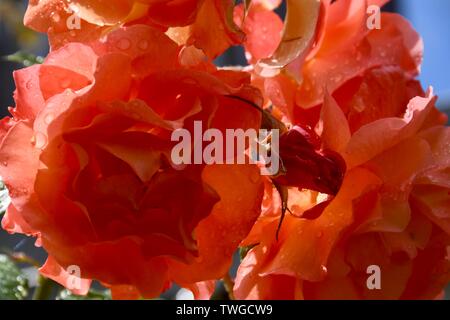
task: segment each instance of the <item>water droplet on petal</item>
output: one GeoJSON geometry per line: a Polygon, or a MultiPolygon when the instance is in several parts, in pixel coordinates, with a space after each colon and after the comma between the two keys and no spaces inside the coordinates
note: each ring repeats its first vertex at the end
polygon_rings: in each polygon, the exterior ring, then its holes
{"type": "Polygon", "coordinates": [[[131,42],[130,40],[126,38],[123,38],[117,42],[117,48],[121,50],[128,50],[131,46],[131,42]]]}
{"type": "Polygon", "coordinates": [[[60,22],[60,18],[61,19],[59,14],[56,12],[52,12],[51,15],[51,19],[56,23],[60,22]]]}
{"type": "Polygon", "coordinates": [[[304,86],[303,87],[305,91],[309,92],[311,90],[311,86],[309,82],[305,82],[304,86]]]}
{"type": "Polygon", "coordinates": [[[27,80],[26,87],[28,90],[31,90],[33,87],[34,86],[32,81],[30,79],[28,82],[27,80]]]}
{"type": "Polygon", "coordinates": [[[50,113],[46,115],[44,119],[44,121],[47,125],[51,123],[54,119],[54,115],[50,113]]]}
{"type": "Polygon", "coordinates": [[[67,78],[68,79],[63,79],[61,82],[61,87],[65,89],[69,87],[70,87],[71,83],[71,80],[67,78]]]}
{"type": "Polygon", "coordinates": [[[323,265],[321,265],[321,269],[322,273],[327,274],[328,272],[327,267],[323,265]]]}
{"type": "Polygon", "coordinates": [[[43,149],[46,146],[47,142],[47,136],[41,132],[37,132],[34,137],[33,142],[35,147],[39,149],[43,149]]]}
{"type": "Polygon", "coordinates": [[[337,83],[341,82],[343,78],[342,75],[338,75],[340,74],[336,75],[333,79],[334,82],[337,83]]]}
{"type": "Polygon", "coordinates": [[[146,39],[142,40],[138,43],[138,48],[143,51],[147,50],[149,46],[149,44],[148,40],[144,40],[146,39]]]}

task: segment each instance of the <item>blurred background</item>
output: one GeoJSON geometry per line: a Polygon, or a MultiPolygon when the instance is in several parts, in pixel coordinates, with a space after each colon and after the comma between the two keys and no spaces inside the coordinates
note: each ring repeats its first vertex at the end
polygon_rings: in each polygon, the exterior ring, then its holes
{"type": "MultiPolygon", "coordinates": [[[[425,52],[424,61],[420,78],[424,87],[432,85],[439,96],[439,108],[450,114],[450,65],[448,57],[450,50],[450,42],[448,36],[450,29],[450,20],[448,16],[450,9],[450,0],[393,0],[383,9],[388,11],[397,12],[409,19],[424,39],[425,45],[425,52]]],[[[12,74],[15,69],[24,68],[23,64],[7,60],[3,58],[19,51],[37,56],[45,57],[48,52],[48,45],[45,37],[23,27],[23,17],[28,1],[20,0],[0,0],[0,117],[7,115],[7,106],[14,106],[13,97],[14,85],[12,74]]],[[[45,262],[45,251],[34,246],[34,240],[20,235],[10,235],[0,229],[0,252],[24,252],[37,263],[45,262]]],[[[217,60],[217,65],[245,64],[243,50],[235,47],[217,60]]],[[[38,279],[34,268],[25,267],[30,264],[23,261],[19,265],[25,274],[25,278],[18,281],[27,282],[30,287],[35,286],[38,279]]],[[[164,296],[168,298],[174,298],[177,293],[186,298],[186,292],[179,292],[175,288],[164,296]]],[[[20,288],[15,294],[19,296],[23,295],[29,297],[31,293],[21,292],[20,288]]],[[[220,287],[217,294],[219,298],[224,294],[220,287]]],[[[280,7],[279,14],[284,15],[285,7],[280,7]]],[[[450,299],[450,290],[447,290],[447,299],[450,299]]],[[[0,257],[0,274],[3,262],[0,257]]],[[[2,288],[0,288],[0,299],[2,295],[2,288]]]]}

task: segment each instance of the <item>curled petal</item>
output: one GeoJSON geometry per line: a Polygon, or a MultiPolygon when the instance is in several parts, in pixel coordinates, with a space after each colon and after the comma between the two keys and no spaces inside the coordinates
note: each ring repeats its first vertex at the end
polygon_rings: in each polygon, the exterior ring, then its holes
{"type": "Polygon", "coordinates": [[[49,256],[43,266],[38,270],[42,275],[51,279],[57,282],[63,286],[71,290],[74,294],[81,295],[86,295],[90,288],[91,280],[82,278],[70,273],[58,264],[53,257],[49,256]]]}
{"type": "Polygon", "coordinates": [[[301,60],[305,59],[315,40],[316,32],[320,17],[321,9],[321,0],[287,0],[287,14],[281,43],[271,57],[258,62],[256,69],[260,74],[264,74],[268,72],[272,69],[281,69],[301,56],[301,60]]]}

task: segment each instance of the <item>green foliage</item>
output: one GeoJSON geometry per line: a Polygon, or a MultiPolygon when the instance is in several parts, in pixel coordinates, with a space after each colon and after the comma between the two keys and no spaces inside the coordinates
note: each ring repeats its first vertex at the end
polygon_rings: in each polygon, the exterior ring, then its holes
{"type": "Polygon", "coordinates": [[[0,300],[22,300],[26,298],[28,294],[28,282],[24,275],[23,275],[21,271],[11,259],[5,255],[0,255],[0,300]]]}
{"type": "Polygon", "coordinates": [[[241,261],[244,260],[244,259],[250,250],[254,248],[257,244],[253,245],[252,245],[244,247],[240,247],[239,250],[239,256],[241,261]]]}
{"type": "Polygon", "coordinates": [[[109,290],[102,291],[94,290],[91,289],[87,295],[86,296],[82,296],[76,295],[65,289],[60,292],[56,299],[59,300],[111,300],[111,294],[109,290]]]}
{"type": "Polygon", "coordinates": [[[39,64],[43,63],[44,59],[43,57],[38,56],[20,51],[19,51],[15,53],[4,57],[7,61],[19,63],[27,67],[31,66],[35,64],[39,64]]]}
{"type": "Polygon", "coordinates": [[[35,45],[39,39],[38,33],[24,26],[23,22],[24,6],[23,8],[24,1],[16,0],[0,0],[0,23],[2,28],[6,27],[8,31],[13,33],[15,38],[20,46],[21,47],[29,47],[35,45]]]}

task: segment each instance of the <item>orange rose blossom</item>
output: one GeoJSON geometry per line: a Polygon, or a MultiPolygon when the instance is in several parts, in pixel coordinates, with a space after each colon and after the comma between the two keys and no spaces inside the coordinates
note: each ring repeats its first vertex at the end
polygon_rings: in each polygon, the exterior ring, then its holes
{"type": "Polygon", "coordinates": [[[282,0],[252,0],[238,4],[230,0],[30,0],[24,21],[27,27],[48,34],[51,50],[43,63],[15,71],[15,105],[0,123],[0,173],[12,200],[1,222],[6,231],[33,236],[49,255],[39,272],[78,294],[86,294],[93,279],[111,289],[113,298],[155,298],[175,284],[191,290],[197,299],[210,299],[217,281],[227,276],[239,248],[242,257],[228,293],[236,299],[435,299],[450,281],[450,262],[447,254],[450,242],[450,132],[446,116],[435,107],[438,97],[432,88],[423,88],[418,80],[424,43],[408,21],[396,13],[378,13],[380,26],[370,25],[371,9],[383,6],[387,0],[286,0],[288,11],[284,20],[275,12],[282,0]],[[247,67],[217,67],[213,60],[237,44],[244,47],[247,67]],[[252,142],[276,162],[276,172],[263,171],[269,164],[251,150],[252,142]],[[181,130],[193,138],[174,160],[181,130]],[[78,286],[70,287],[70,266],[77,266],[81,272],[78,286]],[[370,283],[371,270],[381,271],[381,283],[370,283]],[[231,146],[226,138],[217,145],[219,137],[231,134],[239,141],[231,146]],[[200,122],[205,132],[198,140],[196,128],[200,122]],[[189,161],[202,146],[200,160],[189,161]],[[251,137],[252,131],[267,133],[262,137],[251,137]],[[205,162],[207,150],[214,156],[205,162]]]}

